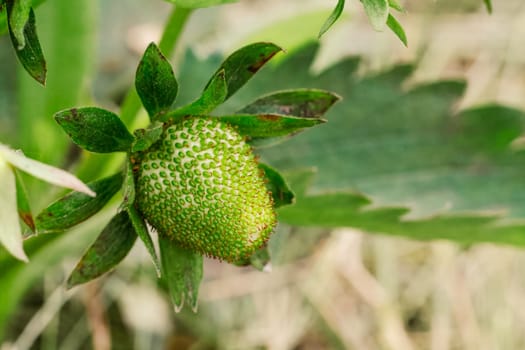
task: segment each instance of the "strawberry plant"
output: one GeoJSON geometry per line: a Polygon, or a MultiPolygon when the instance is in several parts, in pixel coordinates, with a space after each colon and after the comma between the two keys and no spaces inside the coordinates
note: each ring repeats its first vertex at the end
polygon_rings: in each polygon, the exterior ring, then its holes
{"type": "MultiPolygon", "coordinates": [[[[304,89],[279,92],[260,98],[235,113],[224,115],[212,115],[213,110],[229,98],[282,49],[271,43],[256,43],[240,49],[225,60],[211,78],[195,101],[177,108],[170,108],[177,96],[178,84],[169,63],[155,44],[149,45],[137,69],[135,84],[138,95],[151,119],[150,127],[130,133],[115,113],[95,107],[72,108],[56,113],[55,119],[76,144],[89,151],[99,153],[126,152],[128,157],[124,185],[124,198],[120,210],[81,260],[69,279],[69,286],[89,281],[109,270],[124,258],[138,235],[147,247],[159,272],[169,279],[172,300],[179,309],[187,299],[196,309],[198,285],[202,274],[202,256],[208,256],[238,264],[250,264],[251,257],[264,247],[274,229],[276,222],[274,207],[292,203],[293,195],[280,174],[269,166],[258,163],[250,145],[268,138],[282,138],[324,122],[321,117],[339,98],[335,95],[323,90],[304,89]],[[158,235],[161,258],[157,257],[148,229],[149,224],[158,235]]],[[[84,220],[97,212],[85,209],[92,207],[91,202],[101,200],[85,198],[81,202],[69,195],[40,213],[37,219],[37,227],[60,231],[84,220]],[[66,208],[79,214],[73,223],[70,214],[66,223],[57,220],[53,211],[64,212],[66,208]]]]}
{"type": "MultiPolygon", "coordinates": [[[[521,134],[521,112],[504,106],[490,106],[462,111],[450,117],[450,106],[463,90],[463,83],[455,81],[435,83],[406,90],[399,88],[412,69],[402,65],[379,76],[359,78],[355,75],[358,63],[350,58],[314,76],[309,68],[318,48],[314,44],[284,55],[280,46],[269,42],[258,42],[243,46],[218,63],[187,55],[176,75],[170,61],[188,19],[196,9],[230,3],[236,0],[169,1],[174,5],[160,40],[147,46],[135,70],[134,84],[123,98],[119,113],[98,106],[90,99],[83,99],[89,52],[90,20],[89,1],[78,2],[87,9],[83,15],[64,0],[53,0],[58,21],[84,40],[72,39],[70,46],[61,42],[62,29],[54,29],[56,49],[47,54],[39,39],[38,14],[34,9],[45,1],[0,0],[0,33],[7,33],[13,50],[26,75],[20,81],[22,99],[30,96],[37,83],[23,79],[29,77],[45,87],[47,96],[20,105],[20,127],[23,137],[13,143],[53,165],[62,165],[87,183],[64,171],[29,158],[0,143],[0,181],[6,190],[0,197],[0,242],[5,250],[0,253],[1,283],[11,286],[0,291],[0,299],[14,301],[0,310],[0,325],[6,323],[23,294],[47,266],[59,263],[68,254],[80,259],[66,281],[69,288],[94,280],[112,270],[126,257],[137,242],[145,247],[159,278],[163,279],[176,312],[187,306],[196,311],[206,257],[235,265],[268,270],[273,252],[269,243],[280,223],[296,226],[329,227],[350,227],[423,240],[444,238],[466,244],[492,242],[524,246],[521,223],[500,224],[501,216],[470,214],[500,205],[511,208],[510,218],[519,218],[523,212],[508,195],[521,184],[514,176],[521,171],[521,155],[509,152],[509,144],[521,134]],[[485,184],[493,194],[491,204],[475,197],[469,185],[481,181],[475,170],[481,157],[493,176],[485,184]],[[439,167],[454,168],[454,172],[421,184],[420,179],[407,176],[397,182],[394,173],[419,167],[425,171],[439,167]],[[434,191],[445,188],[461,199],[450,215],[423,216],[435,213],[434,191]],[[65,194],[47,193],[40,184],[19,174],[19,169],[50,183],[75,190],[65,194]],[[367,149],[369,156],[355,155],[354,150],[367,148],[358,142],[365,135],[386,146],[380,153],[367,149]],[[45,132],[36,131],[34,113],[57,122],[45,132]],[[209,74],[196,93],[194,81],[205,73],[209,74]],[[78,55],[78,61],[59,62],[67,54],[78,55]],[[380,118],[393,113],[398,117],[394,123],[380,118]],[[140,123],[141,109],[147,113],[148,122],[140,123]],[[48,131],[46,145],[35,144],[48,131]],[[285,56],[280,62],[267,65],[277,55],[285,56]],[[418,202],[419,207],[411,211],[406,203],[418,202]],[[27,269],[10,256],[30,263],[27,269]],[[410,212],[416,217],[407,221],[402,217],[410,212]],[[33,256],[42,266],[33,269],[33,256]],[[356,187],[348,189],[348,178],[356,187]],[[75,146],[66,143],[66,134],[75,146]],[[32,207],[40,208],[33,217],[32,207]],[[464,137],[463,132],[479,137],[464,137]]],[[[390,29],[404,45],[408,44],[407,34],[392,13],[405,11],[397,1],[361,0],[362,7],[374,30],[390,29]]],[[[334,10],[319,29],[319,38],[333,26],[344,12],[345,0],[337,0],[334,10]]],[[[492,11],[491,0],[483,1],[488,11],[492,11]]]]}

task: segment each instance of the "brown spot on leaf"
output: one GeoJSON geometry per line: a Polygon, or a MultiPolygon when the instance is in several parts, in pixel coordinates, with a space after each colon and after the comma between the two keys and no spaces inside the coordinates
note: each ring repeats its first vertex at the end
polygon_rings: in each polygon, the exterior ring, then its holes
{"type": "Polygon", "coordinates": [[[72,119],[78,119],[78,110],[77,108],[73,108],[69,111],[71,112],[72,119]]]}
{"type": "Polygon", "coordinates": [[[258,119],[262,120],[263,121],[276,121],[280,119],[280,116],[271,114],[261,114],[263,115],[258,115],[258,119]]]}
{"type": "Polygon", "coordinates": [[[265,54],[261,54],[260,56],[260,60],[251,65],[247,68],[248,70],[249,71],[254,74],[267,62],[276,54],[276,52],[272,52],[270,55],[266,56],[265,54]]]}
{"type": "Polygon", "coordinates": [[[24,223],[33,231],[35,231],[35,224],[32,216],[31,213],[23,212],[19,212],[19,216],[24,223]]]}

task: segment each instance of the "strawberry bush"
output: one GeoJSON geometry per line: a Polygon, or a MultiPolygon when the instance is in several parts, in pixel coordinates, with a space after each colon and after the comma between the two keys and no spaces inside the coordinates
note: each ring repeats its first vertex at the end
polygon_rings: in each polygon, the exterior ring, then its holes
{"type": "MultiPolygon", "coordinates": [[[[0,300],[13,300],[0,310],[0,326],[7,323],[24,293],[35,283],[42,271],[71,255],[79,259],[65,283],[70,288],[89,282],[115,269],[138,243],[143,245],[177,312],[188,306],[196,312],[205,256],[235,265],[268,270],[272,256],[286,247],[272,243],[280,223],[298,227],[350,227],[420,240],[446,239],[466,244],[490,242],[524,246],[521,222],[500,223],[502,216],[477,214],[501,204],[511,209],[508,218],[521,218],[522,212],[509,196],[520,182],[514,177],[521,172],[521,155],[509,151],[510,144],[522,133],[522,112],[505,106],[486,106],[462,111],[451,117],[450,106],[465,89],[462,81],[439,82],[404,90],[400,86],[410,73],[409,66],[400,66],[374,77],[356,77],[357,61],[348,59],[316,75],[309,69],[318,48],[315,43],[290,54],[271,42],[257,42],[240,47],[219,62],[187,56],[177,77],[170,62],[188,20],[196,9],[232,3],[236,0],[169,1],[173,7],[158,43],[150,43],[137,63],[133,85],[124,96],[118,112],[90,103],[78,106],[89,71],[87,62],[90,31],[90,5],[84,1],[86,23],[69,18],[79,10],[62,1],[56,5],[58,22],[72,29],[72,35],[57,29],[54,36],[71,35],[71,42],[59,40],[49,56],[40,42],[37,7],[45,1],[0,0],[0,33],[6,34],[19,63],[25,71],[19,124],[21,139],[10,140],[26,153],[40,155],[40,162],[0,143],[0,181],[6,190],[0,197],[0,244],[0,266],[2,270],[0,300]],[[473,196],[472,184],[483,180],[473,171],[482,157],[492,176],[484,185],[494,194],[490,203],[473,196]],[[460,199],[452,213],[435,215],[433,193],[444,188],[460,199]],[[423,182],[415,176],[393,176],[418,167],[428,172],[438,168],[454,169],[437,180],[423,182]],[[42,148],[38,143],[42,131],[32,113],[55,121],[42,148]],[[22,172],[74,191],[67,193],[49,192],[22,172]],[[359,143],[366,136],[385,146],[380,152],[359,143]],[[46,88],[45,97],[28,104],[32,90],[46,88]],[[404,205],[417,200],[421,213],[404,205]],[[147,123],[139,122],[142,109],[147,113],[147,123]],[[402,219],[407,212],[416,216],[412,221],[402,219]],[[396,121],[382,119],[386,115],[397,115],[396,121]],[[360,148],[370,157],[355,154],[360,148]],[[272,65],[273,57],[284,58],[272,65]],[[355,186],[348,188],[348,177],[355,186]]],[[[396,16],[405,12],[403,6],[396,1],[366,0],[360,1],[373,30],[390,29],[405,46],[410,40],[396,16]]],[[[345,0],[340,0],[319,30],[319,37],[326,35],[344,12],[345,0]]],[[[483,1],[489,13],[493,10],[490,0],[483,1]]]]}

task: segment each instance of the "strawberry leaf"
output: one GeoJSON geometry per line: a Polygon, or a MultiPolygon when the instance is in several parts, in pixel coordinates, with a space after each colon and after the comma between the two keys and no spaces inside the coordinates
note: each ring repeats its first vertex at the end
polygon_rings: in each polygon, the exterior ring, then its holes
{"type": "Polygon", "coordinates": [[[282,91],[276,92],[260,98],[243,108],[237,113],[242,114],[259,114],[266,113],[300,117],[319,118],[323,116],[333,104],[340,99],[336,94],[324,90],[306,89],[298,89],[296,90],[282,91]]]}
{"type": "Polygon", "coordinates": [[[117,115],[112,112],[100,108],[92,107],[86,107],[84,108],[74,108],[62,111],[55,114],[55,119],[64,130],[77,145],[89,151],[98,153],[125,152],[129,150],[135,138],[131,135],[117,115]]]}
{"type": "Polygon", "coordinates": [[[26,189],[24,185],[23,180],[18,170],[14,169],[15,176],[16,180],[16,191],[17,199],[18,213],[20,218],[27,226],[32,232],[35,232],[35,224],[31,210],[27,193],[26,189]]]}
{"type": "Polygon", "coordinates": [[[0,158],[3,157],[9,163],[16,168],[29,174],[34,177],[55,185],[79,191],[93,197],[97,195],[80,180],[71,174],[63,170],[26,157],[24,155],[21,151],[15,151],[4,145],[0,144],[0,158]]]}
{"type": "Polygon", "coordinates": [[[225,78],[225,71],[221,70],[213,76],[209,84],[207,85],[199,98],[193,102],[174,111],[167,114],[162,120],[165,121],[175,121],[177,117],[182,117],[188,115],[206,115],[212,112],[217,107],[225,101],[228,93],[228,89],[225,78]]]}
{"type": "Polygon", "coordinates": [[[265,179],[267,180],[266,185],[267,189],[271,192],[273,200],[274,207],[279,207],[284,205],[293,204],[295,196],[283,177],[279,172],[266,164],[260,163],[259,167],[264,173],[265,179]]]}
{"type": "Polygon", "coordinates": [[[244,47],[236,51],[225,60],[206,85],[205,90],[216,80],[218,75],[224,74],[227,88],[227,94],[225,99],[229,98],[249,80],[273,57],[283,49],[272,43],[259,42],[244,47]]]}
{"type": "Polygon", "coordinates": [[[11,34],[17,45],[16,45],[19,49],[23,49],[26,44],[25,31],[25,27],[28,23],[30,16],[32,1],[30,0],[7,0],[8,18],[11,34]]]}
{"type": "Polygon", "coordinates": [[[169,289],[169,293],[176,312],[181,311],[184,305],[188,305],[196,312],[198,304],[198,293],[203,274],[203,257],[200,255],[179,247],[171,239],[159,236],[159,245],[161,254],[162,272],[169,289]]]}
{"type": "Polygon", "coordinates": [[[90,281],[100,276],[114,268],[129,252],[133,246],[137,236],[129,217],[127,211],[122,211],[111,219],[111,220],[103,230],[96,240],[82,257],[69,277],[67,283],[68,288],[90,281]]]}
{"type": "Polygon", "coordinates": [[[34,12],[30,7],[30,1],[26,0],[7,0],[7,7],[8,25],[12,43],[19,60],[27,72],[37,81],[43,85],[45,85],[47,69],[45,59],[42,52],[36,31],[35,18],[34,12]]]}
{"type": "Polygon", "coordinates": [[[161,266],[154,247],[153,241],[148,231],[146,224],[142,218],[137,211],[134,205],[129,205],[127,210],[135,231],[144,244],[146,248],[149,253],[157,273],[160,278],[161,272],[161,266]]]}
{"type": "Polygon", "coordinates": [[[400,23],[390,14],[388,16],[387,25],[402,42],[406,47],[408,45],[406,33],[400,23]]]}
{"type": "Polygon", "coordinates": [[[390,7],[391,8],[399,12],[404,12],[405,10],[401,4],[396,0],[389,0],[388,3],[390,7]]]}
{"type": "Polygon", "coordinates": [[[159,122],[154,122],[149,125],[147,129],[139,129],[134,131],[135,140],[132,145],[131,150],[133,152],[145,151],[152,145],[159,140],[162,134],[163,130],[163,124],[159,122]]]}
{"type": "Polygon", "coordinates": [[[378,31],[382,31],[385,27],[387,22],[389,11],[389,5],[388,0],[361,0],[369,20],[373,28],[378,31]]]}
{"type": "Polygon", "coordinates": [[[23,248],[23,240],[18,218],[17,204],[16,187],[16,182],[14,174],[10,166],[0,155],[0,183],[3,189],[0,194],[0,243],[5,247],[8,252],[19,260],[27,262],[28,260],[23,248]]]}
{"type": "Polygon", "coordinates": [[[42,211],[36,218],[36,225],[39,233],[58,232],[63,231],[86,220],[101,210],[122,186],[123,177],[121,173],[89,183],[88,186],[98,194],[95,198],[82,193],[74,191],[57,200],[42,211]]]}
{"type": "Polygon", "coordinates": [[[152,120],[156,120],[168,110],[175,100],[178,92],[178,84],[170,64],[166,58],[155,44],[151,43],[147,48],[138,66],[135,81],[135,86],[138,94],[144,106],[152,120]]]}
{"type": "Polygon", "coordinates": [[[345,0],[338,0],[337,4],[333,11],[327,19],[321,28],[318,35],[319,39],[325,32],[327,32],[330,28],[339,18],[344,10],[345,0]]]}
{"type": "Polygon", "coordinates": [[[238,114],[240,115],[222,116],[215,117],[223,122],[234,126],[241,135],[245,135],[254,139],[284,136],[301,131],[306,128],[312,127],[326,122],[324,119],[289,116],[274,114],[238,114]]]}

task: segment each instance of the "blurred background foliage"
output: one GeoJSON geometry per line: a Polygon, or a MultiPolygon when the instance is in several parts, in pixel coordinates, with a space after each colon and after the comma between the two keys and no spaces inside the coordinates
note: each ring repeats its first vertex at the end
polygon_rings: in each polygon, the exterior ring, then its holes
{"type": "MultiPolygon", "coordinates": [[[[299,86],[332,89],[345,98],[328,116],[329,123],[270,150],[261,150],[263,158],[284,171],[318,167],[307,193],[314,196],[341,189],[353,204],[326,228],[280,225],[271,242],[273,272],[266,273],[208,260],[201,290],[199,313],[174,313],[145,251],[138,245],[114,273],[87,285],[65,292],[63,279],[115,209],[114,205],[85,224],[58,237],[40,236],[28,241],[29,265],[14,262],[0,251],[0,334],[5,338],[1,349],[511,349],[525,347],[525,278],[522,271],[525,255],[521,249],[490,244],[471,244],[481,240],[523,245],[524,206],[521,192],[523,111],[525,107],[525,49],[521,41],[525,33],[525,5],[519,0],[497,1],[490,16],[480,0],[405,0],[406,14],[398,16],[408,35],[409,45],[406,49],[391,32],[373,32],[358,1],[348,2],[343,18],[317,43],[317,32],[335,3],[318,0],[247,0],[197,11],[190,20],[173,62],[181,84],[180,104],[194,98],[224,55],[253,40],[271,40],[288,49],[223,108],[234,109],[265,91],[299,86]],[[428,239],[435,232],[460,242],[421,242],[370,234],[386,232],[428,239]],[[438,222],[443,214],[469,214],[467,222],[438,222]],[[415,218],[427,224],[413,229],[415,218]],[[395,221],[397,232],[387,232],[395,221]]],[[[137,63],[148,42],[158,39],[170,7],[166,2],[137,0],[91,1],[48,0],[36,9],[38,29],[49,66],[48,83],[45,89],[30,80],[18,65],[7,37],[0,36],[0,141],[23,149],[28,156],[76,171],[88,182],[99,170],[75,168],[79,156],[50,116],[58,110],[79,105],[98,105],[116,111],[132,82],[137,63]]],[[[57,192],[31,180],[29,186],[35,213],[56,197],[57,192]]],[[[281,211],[283,220],[308,226],[309,207],[281,211]]]]}

